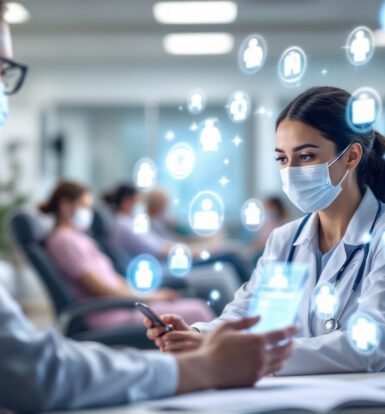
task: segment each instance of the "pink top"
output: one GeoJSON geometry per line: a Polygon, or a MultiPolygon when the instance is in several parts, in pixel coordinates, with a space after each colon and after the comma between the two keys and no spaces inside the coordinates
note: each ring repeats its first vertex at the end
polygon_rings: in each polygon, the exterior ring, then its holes
{"type": "MultiPolygon", "coordinates": [[[[116,273],[109,258],[101,252],[95,242],[87,235],[69,227],[62,227],[55,230],[49,237],[46,244],[48,252],[64,276],[68,280],[75,295],[80,299],[89,298],[93,296],[82,286],[81,279],[86,273],[92,273],[100,278],[102,282],[111,286],[119,287],[121,283],[121,276],[116,273]]],[[[199,321],[210,321],[214,315],[202,300],[194,299],[179,299],[171,302],[159,302],[150,304],[154,311],[160,314],[165,313],[175,313],[181,315],[189,324],[199,321]]],[[[143,317],[138,310],[122,310],[118,309],[90,314],[86,319],[87,325],[93,329],[103,329],[110,328],[125,324],[135,324],[142,323],[143,317]]]]}

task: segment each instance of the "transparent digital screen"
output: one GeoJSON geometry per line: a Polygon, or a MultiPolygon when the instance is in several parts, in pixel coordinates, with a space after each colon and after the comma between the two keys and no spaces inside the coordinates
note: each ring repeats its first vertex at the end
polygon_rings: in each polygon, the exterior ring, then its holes
{"type": "Polygon", "coordinates": [[[258,280],[254,295],[248,312],[249,316],[261,316],[261,321],[251,329],[251,332],[258,333],[267,332],[287,327],[293,325],[296,319],[298,310],[302,297],[307,275],[307,266],[303,264],[297,263],[271,262],[266,268],[264,272],[258,280]]]}

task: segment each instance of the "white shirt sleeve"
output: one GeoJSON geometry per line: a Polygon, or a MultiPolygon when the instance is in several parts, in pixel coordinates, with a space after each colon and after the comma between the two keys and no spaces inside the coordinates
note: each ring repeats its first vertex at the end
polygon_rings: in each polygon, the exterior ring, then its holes
{"type": "Polygon", "coordinates": [[[39,331],[25,318],[18,306],[0,286],[0,359],[1,363],[0,374],[0,406],[15,411],[39,411],[76,409],[88,407],[108,406],[173,395],[176,391],[179,378],[177,361],[173,356],[153,351],[143,351],[128,349],[122,351],[114,350],[96,343],[80,343],[64,338],[53,330],[39,331]]]}

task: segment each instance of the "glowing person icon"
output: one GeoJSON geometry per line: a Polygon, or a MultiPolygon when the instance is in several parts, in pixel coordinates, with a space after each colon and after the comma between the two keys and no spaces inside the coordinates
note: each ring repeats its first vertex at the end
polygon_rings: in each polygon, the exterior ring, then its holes
{"type": "Polygon", "coordinates": [[[336,313],[338,302],[336,295],[332,293],[330,286],[326,285],[322,285],[318,293],[315,298],[316,312],[318,316],[326,318],[333,317],[336,313]]]}
{"type": "Polygon", "coordinates": [[[200,141],[203,151],[208,152],[213,152],[218,151],[219,145],[222,139],[221,134],[219,130],[215,125],[215,121],[212,119],[208,119],[204,122],[204,126],[201,132],[200,137],[200,141]]]}
{"type": "Polygon", "coordinates": [[[368,123],[373,123],[376,118],[376,104],[374,98],[370,97],[365,93],[361,93],[358,98],[353,100],[352,107],[352,122],[356,125],[368,123]]]}
{"type": "Polygon", "coordinates": [[[170,264],[170,268],[174,270],[181,270],[188,269],[189,265],[189,260],[187,255],[183,248],[183,247],[180,246],[175,249],[174,255],[172,256],[170,264]]]}
{"type": "Polygon", "coordinates": [[[233,121],[242,121],[246,119],[248,112],[248,102],[243,93],[243,92],[239,91],[235,93],[234,98],[231,102],[230,105],[230,110],[229,110],[232,117],[233,121]]]}
{"type": "Polygon", "coordinates": [[[208,197],[202,201],[201,206],[201,210],[196,211],[194,215],[193,225],[194,229],[201,230],[217,230],[220,226],[220,218],[219,213],[213,210],[213,203],[208,197]]]}
{"type": "Polygon", "coordinates": [[[154,276],[149,264],[146,260],[143,260],[138,263],[138,267],[135,273],[135,283],[137,288],[140,289],[150,289],[152,286],[154,276]]]}
{"type": "Polygon", "coordinates": [[[139,167],[138,169],[137,176],[137,186],[140,188],[149,188],[153,186],[154,185],[155,177],[155,173],[150,163],[148,162],[142,162],[139,167]]]}
{"type": "Polygon", "coordinates": [[[247,206],[244,213],[245,215],[245,224],[251,226],[256,226],[260,224],[261,220],[261,210],[257,204],[253,202],[250,202],[247,206]]]}
{"type": "Polygon", "coordinates": [[[354,62],[359,63],[365,62],[367,59],[367,57],[371,50],[370,40],[366,36],[364,30],[358,30],[355,34],[354,38],[351,43],[349,51],[352,55],[354,62]]]}
{"type": "Polygon", "coordinates": [[[139,234],[143,234],[148,233],[150,224],[149,221],[147,214],[143,213],[137,213],[134,219],[133,228],[134,233],[139,234]]]}
{"type": "Polygon", "coordinates": [[[263,60],[263,48],[260,46],[259,41],[257,38],[251,38],[248,43],[248,47],[245,50],[243,54],[243,58],[244,64],[246,69],[250,69],[255,68],[261,65],[263,60]]]}
{"type": "Polygon", "coordinates": [[[203,107],[203,96],[197,92],[193,94],[190,99],[190,110],[193,111],[198,111],[198,112],[202,111],[203,107]]]}
{"type": "Polygon", "coordinates": [[[297,51],[293,50],[288,53],[284,59],[284,76],[289,78],[289,77],[297,75],[301,73],[301,56],[297,51]]]}
{"type": "Polygon", "coordinates": [[[287,278],[284,274],[282,266],[275,266],[274,270],[274,274],[270,279],[268,285],[270,288],[275,289],[279,289],[281,290],[288,289],[289,285],[288,279],[287,278]]]}

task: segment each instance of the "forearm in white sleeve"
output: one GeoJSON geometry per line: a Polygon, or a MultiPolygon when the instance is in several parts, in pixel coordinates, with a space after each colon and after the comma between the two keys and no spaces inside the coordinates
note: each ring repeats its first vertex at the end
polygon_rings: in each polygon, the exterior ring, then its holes
{"type": "Polygon", "coordinates": [[[75,409],[123,404],[141,400],[169,396],[176,392],[179,376],[177,361],[173,356],[151,351],[146,352],[132,349],[117,351],[95,343],[80,343],[66,339],[53,330],[41,332],[37,330],[28,322],[15,302],[0,287],[0,407],[22,412],[75,409]]]}

